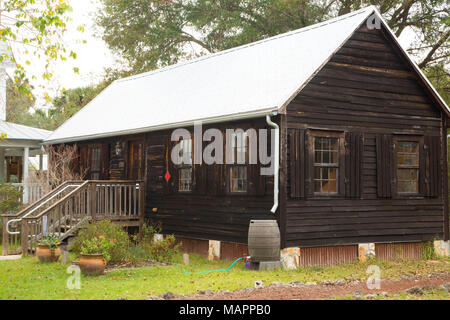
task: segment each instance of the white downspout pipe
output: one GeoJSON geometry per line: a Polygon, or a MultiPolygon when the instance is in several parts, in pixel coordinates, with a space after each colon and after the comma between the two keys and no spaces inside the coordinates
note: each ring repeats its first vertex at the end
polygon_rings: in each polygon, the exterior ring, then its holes
{"type": "Polygon", "coordinates": [[[279,126],[271,120],[270,115],[266,115],[266,121],[268,125],[275,129],[275,134],[274,167],[274,202],[273,206],[271,210],[272,213],[275,213],[279,205],[279,158],[280,152],[279,147],[280,149],[279,140],[279,126]]]}

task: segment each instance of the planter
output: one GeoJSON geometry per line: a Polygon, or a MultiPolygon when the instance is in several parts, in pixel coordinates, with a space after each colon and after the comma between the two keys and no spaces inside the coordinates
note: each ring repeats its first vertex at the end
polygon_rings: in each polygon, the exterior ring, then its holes
{"type": "Polygon", "coordinates": [[[81,272],[85,275],[92,275],[94,276],[103,274],[106,266],[106,262],[102,254],[81,254],[79,261],[79,266],[81,270],[81,272]]]}
{"type": "Polygon", "coordinates": [[[58,247],[54,249],[51,250],[49,246],[47,245],[42,244],[38,244],[38,246],[36,250],[36,254],[40,262],[46,263],[49,262],[56,262],[59,258],[61,254],[60,248],[58,247]]]}

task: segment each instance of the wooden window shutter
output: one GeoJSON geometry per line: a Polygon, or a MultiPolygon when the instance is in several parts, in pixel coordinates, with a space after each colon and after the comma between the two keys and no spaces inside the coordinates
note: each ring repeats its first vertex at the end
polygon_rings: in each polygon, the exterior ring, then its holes
{"type": "Polygon", "coordinates": [[[424,143],[420,157],[421,161],[419,172],[420,172],[420,193],[425,196],[432,197],[439,197],[441,190],[440,159],[441,161],[441,142],[439,136],[424,136],[424,143]]]}
{"type": "Polygon", "coordinates": [[[294,129],[289,131],[289,154],[290,182],[290,186],[291,190],[290,194],[292,198],[301,198],[305,197],[305,167],[306,163],[305,158],[305,129],[294,129]]]}
{"type": "Polygon", "coordinates": [[[258,162],[258,164],[252,164],[247,166],[248,174],[248,191],[249,195],[252,195],[261,196],[265,195],[265,186],[266,182],[265,177],[264,175],[261,175],[261,166],[258,162]]]}
{"type": "MultiPolygon", "coordinates": [[[[203,162],[203,159],[201,164],[196,164],[193,162],[194,163],[193,167],[194,173],[194,190],[199,194],[206,194],[207,188],[207,169],[208,165],[203,162]]],[[[203,152],[204,149],[206,145],[205,141],[202,142],[202,147],[201,151],[203,152]]],[[[193,152],[195,153],[195,148],[193,148],[193,152]]],[[[193,157],[193,161],[195,160],[193,157]]]]}
{"type": "Polygon", "coordinates": [[[106,180],[110,179],[109,178],[109,170],[110,164],[109,159],[109,144],[101,144],[101,179],[106,180]]]}
{"type": "Polygon", "coordinates": [[[169,136],[167,140],[165,151],[165,165],[166,169],[164,174],[165,176],[168,171],[170,175],[170,180],[169,178],[168,182],[164,176],[165,186],[165,193],[167,194],[171,194],[177,192],[178,188],[178,172],[177,168],[171,159],[171,153],[173,148],[177,142],[173,141],[171,141],[170,136],[169,136]]]}
{"type": "Polygon", "coordinates": [[[363,137],[361,132],[346,132],[345,135],[345,176],[344,181],[345,195],[346,197],[359,198],[361,194],[361,169],[363,146],[363,137]]]}
{"type": "Polygon", "coordinates": [[[392,171],[393,173],[394,161],[393,152],[394,148],[392,135],[379,134],[376,138],[377,167],[377,194],[379,198],[388,198],[392,197],[393,190],[395,190],[396,182],[394,181],[392,171]]]}

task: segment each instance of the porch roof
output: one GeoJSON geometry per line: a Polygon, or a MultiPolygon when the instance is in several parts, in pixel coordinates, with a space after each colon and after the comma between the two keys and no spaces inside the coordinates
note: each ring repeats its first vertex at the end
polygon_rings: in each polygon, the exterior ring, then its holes
{"type": "Polygon", "coordinates": [[[6,140],[21,140],[38,141],[42,141],[50,135],[52,131],[45,130],[27,126],[8,122],[0,120],[0,133],[5,133],[7,136],[6,140]]]}

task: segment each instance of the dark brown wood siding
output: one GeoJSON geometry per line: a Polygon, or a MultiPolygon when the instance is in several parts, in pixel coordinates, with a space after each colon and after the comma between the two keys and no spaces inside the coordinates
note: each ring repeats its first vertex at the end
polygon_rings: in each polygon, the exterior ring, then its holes
{"type": "MultiPolygon", "coordinates": [[[[146,204],[145,209],[146,219],[160,225],[164,234],[173,234],[178,237],[216,240],[247,244],[249,221],[253,219],[277,219],[279,216],[269,213],[273,203],[273,177],[262,177],[258,174],[259,166],[248,165],[248,192],[244,194],[230,194],[227,189],[228,178],[227,165],[194,165],[194,183],[193,192],[177,192],[177,184],[176,171],[170,160],[170,136],[173,131],[148,132],[146,139],[147,178],[146,183],[146,204]],[[168,183],[164,176],[168,171],[171,176],[168,183]]],[[[260,119],[237,123],[218,124],[209,127],[217,128],[222,131],[232,128],[241,128],[245,130],[249,128],[266,128],[265,119],[260,119]]],[[[205,125],[202,132],[208,129],[205,125]]]]}
{"type": "MultiPolygon", "coordinates": [[[[415,241],[430,240],[443,235],[443,204],[439,173],[442,169],[439,141],[441,134],[441,111],[427,94],[418,78],[407,63],[398,53],[383,30],[369,30],[362,26],[286,107],[288,133],[314,129],[330,130],[346,133],[346,146],[353,145],[351,153],[346,149],[346,194],[333,197],[316,197],[310,194],[302,198],[301,180],[292,181],[292,179],[302,179],[301,170],[296,163],[289,163],[286,212],[286,246],[318,246],[351,244],[366,242],[415,241]],[[413,197],[397,197],[391,192],[393,177],[392,136],[405,135],[424,136],[428,155],[424,181],[429,181],[423,193],[413,197]]],[[[294,152],[291,148],[300,146],[297,133],[290,138],[288,161],[299,161],[298,150],[294,152]]],[[[305,172],[306,177],[312,174],[305,172]]]]}

